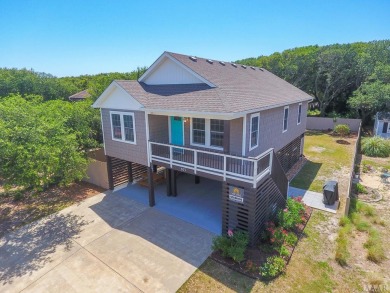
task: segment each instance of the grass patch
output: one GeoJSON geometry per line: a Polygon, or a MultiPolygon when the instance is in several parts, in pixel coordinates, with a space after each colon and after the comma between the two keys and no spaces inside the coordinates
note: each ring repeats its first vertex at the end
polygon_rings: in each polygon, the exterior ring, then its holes
{"type": "Polygon", "coordinates": [[[371,166],[380,171],[383,169],[387,169],[390,170],[390,160],[389,160],[371,158],[369,159],[363,159],[361,163],[364,166],[371,166]]]}
{"type": "Polygon", "coordinates": [[[367,259],[376,263],[379,263],[385,259],[385,253],[380,233],[371,224],[384,223],[384,221],[380,220],[377,215],[376,211],[372,206],[352,198],[348,217],[342,217],[339,222],[340,228],[338,233],[336,249],[335,259],[340,265],[345,266],[347,263],[350,254],[348,250],[349,239],[351,235],[352,230],[355,229],[358,231],[368,233],[368,238],[364,245],[367,250],[367,259]]]}
{"type": "Polygon", "coordinates": [[[340,221],[341,228],[339,229],[338,236],[336,240],[336,245],[335,260],[342,266],[348,265],[347,264],[347,262],[350,256],[350,254],[348,250],[349,238],[351,234],[352,228],[352,224],[350,220],[346,217],[342,217],[345,219],[340,221]]]}
{"type": "Polygon", "coordinates": [[[339,144],[336,141],[338,138],[322,132],[314,131],[307,131],[305,135],[304,154],[308,160],[307,162],[297,176],[292,180],[291,185],[298,188],[311,190],[318,192],[322,192],[322,187],[324,183],[324,178],[329,178],[333,177],[334,171],[339,170],[343,167],[349,167],[352,162],[351,153],[353,148],[353,144],[349,145],[339,144]]]}
{"type": "Polygon", "coordinates": [[[382,262],[386,258],[385,253],[383,246],[382,240],[380,234],[376,229],[372,228],[371,230],[370,228],[368,235],[368,239],[364,245],[365,248],[367,248],[367,259],[368,259],[373,262],[378,263],[382,262]]]}

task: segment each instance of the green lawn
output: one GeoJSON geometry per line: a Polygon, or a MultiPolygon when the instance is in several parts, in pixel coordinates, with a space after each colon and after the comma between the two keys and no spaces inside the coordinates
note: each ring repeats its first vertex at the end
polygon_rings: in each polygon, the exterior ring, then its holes
{"type": "Polygon", "coordinates": [[[352,162],[351,153],[352,155],[355,139],[335,137],[323,132],[307,131],[305,135],[304,155],[305,155],[308,161],[296,177],[292,181],[290,185],[298,188],[310,190],[318,192],[322,192],[322,187],[326,179],[337,178],[348,173],[352,162]]]}

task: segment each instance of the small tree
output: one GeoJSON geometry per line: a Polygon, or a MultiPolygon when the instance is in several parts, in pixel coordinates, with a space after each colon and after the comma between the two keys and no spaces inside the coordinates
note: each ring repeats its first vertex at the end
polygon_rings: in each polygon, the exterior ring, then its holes
{"type": "Polygon", "coordinates": [[[350,127],[346,124],[340,124],[336,126],[335,125],[334,132],[342,137],[344,137],[348,135],[349,135],[350,131],[350,127]]]}

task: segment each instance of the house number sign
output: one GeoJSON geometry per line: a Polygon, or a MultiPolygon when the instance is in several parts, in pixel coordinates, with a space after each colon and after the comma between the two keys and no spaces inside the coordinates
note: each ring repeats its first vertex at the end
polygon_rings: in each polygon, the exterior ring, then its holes
{"type": "Polygon", "coordinates": [[[232,186],[229,186],[229,200],[234,202],[243,203],[244,201],[244,189],[232,186]]]}

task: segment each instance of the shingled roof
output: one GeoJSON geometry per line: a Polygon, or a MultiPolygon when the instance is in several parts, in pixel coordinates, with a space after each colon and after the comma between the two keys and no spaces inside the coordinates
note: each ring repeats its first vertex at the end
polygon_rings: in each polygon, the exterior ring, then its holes
{"type": "Polygon", "coordinates": [[[70,96],[67,98],[71,101],[80,101],[85,99],[89,97],[90,97],[90,95],[87,90],[82,90],[84,91],[81,91],[70,96]]]}
{"type": "Polygon", "coordinates": [[[189,69],[202,77],[215,87],[204,84],[188,84],[152,85],[148,85],[143,82],[119,80],[115,82],[146,108],[154,109],[227,113],[234,113],[267,108],[271,108],[293,103],[311,100],[311,96],[268,71],[261,68],[241,65],[228,62],[212,61],[212,60],[168,52],[164,52],[168,55],[178,61],[189,69]]]}

